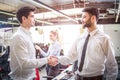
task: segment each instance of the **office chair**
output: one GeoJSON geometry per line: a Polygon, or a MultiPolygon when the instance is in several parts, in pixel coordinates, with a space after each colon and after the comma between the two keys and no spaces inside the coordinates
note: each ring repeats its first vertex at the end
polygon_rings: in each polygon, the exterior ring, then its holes
{"type": "MultiPolygon", "coordinates": [[[[1,50],[3,51],[0,51],[1,53],[5,53],[4,54],[0,56],[0,80],[1,80],[5,79],[10,80],[10,78],[8,74],[10,71],[9,61],[8,61],[10,49],[9,46],[5,48],[3,49],[5,50],[0,49],[1,50]]],[[[1,48],[4,46],[0,47],[1,48]]]]}

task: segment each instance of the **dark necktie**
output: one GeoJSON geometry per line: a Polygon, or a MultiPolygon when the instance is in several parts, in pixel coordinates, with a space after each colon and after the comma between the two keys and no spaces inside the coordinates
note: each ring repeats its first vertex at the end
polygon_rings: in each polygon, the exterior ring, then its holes
{"type": "Polygon", "coordinates": [[[85,57],[87,45],[90,35],[89,33],[86,39],[83,47],[81,59],[79,69],[79,71],[82,71],[83,66],[85,57]]]}

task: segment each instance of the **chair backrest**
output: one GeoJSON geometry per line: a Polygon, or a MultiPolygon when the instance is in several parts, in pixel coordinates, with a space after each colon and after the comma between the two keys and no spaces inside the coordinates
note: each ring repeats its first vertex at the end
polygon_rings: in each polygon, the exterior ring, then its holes
{"type": "Polygon", "coordinates": [[[4,52],[6,50],[4,46],[0,45],[0,53],[4,52]]]}
{"type": "MultiPolygon", "coordinates": [[[[9,46],[8,46],[5,51],[5,53],[1,56],[0,57],[0,67],[3,73],[4,72],[8,72],[6,73],[10,72],[9,63],[9,61],[8,61],[10,49],[9,46]]],[[[1,72],[1,71],[0,70],[0,72],[1,72]]]]}

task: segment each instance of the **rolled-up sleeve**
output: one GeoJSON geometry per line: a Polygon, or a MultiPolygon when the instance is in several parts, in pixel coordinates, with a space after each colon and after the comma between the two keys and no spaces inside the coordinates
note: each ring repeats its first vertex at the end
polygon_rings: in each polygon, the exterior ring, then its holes
{"type": "Polygon", "coordinates": [[[106,80],[116,80],[118,72],[118,65],[115,58],[115,52],[113,46],[113,44],[109,39],[105,41],[105,46],[106,44],[105,49],[105,53],[107,54],[106,58],[107,56],[106,65],[106,80]]]}

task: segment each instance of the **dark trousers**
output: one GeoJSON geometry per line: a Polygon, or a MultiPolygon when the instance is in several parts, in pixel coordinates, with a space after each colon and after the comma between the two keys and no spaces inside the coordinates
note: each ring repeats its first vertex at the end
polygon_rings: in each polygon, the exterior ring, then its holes
{"type": "Polygon", "coordinates": [[[75,80],[103,80],[103,75],[96,76],[92,77],[81,77],[83,76],[76,75],[75,80]]]}
{"type": "MultiPolygon", "coordinates": [[[[48,76],[53,76],[53,77],[57,76],[60,72],[59,67],[60,65],[59,64],[55,66],[51,66],[48,64],[47,63],[46,71],[48,76]]],[[[51,80],[53,78],[49,78],[46,80],[51,80]]]]}

